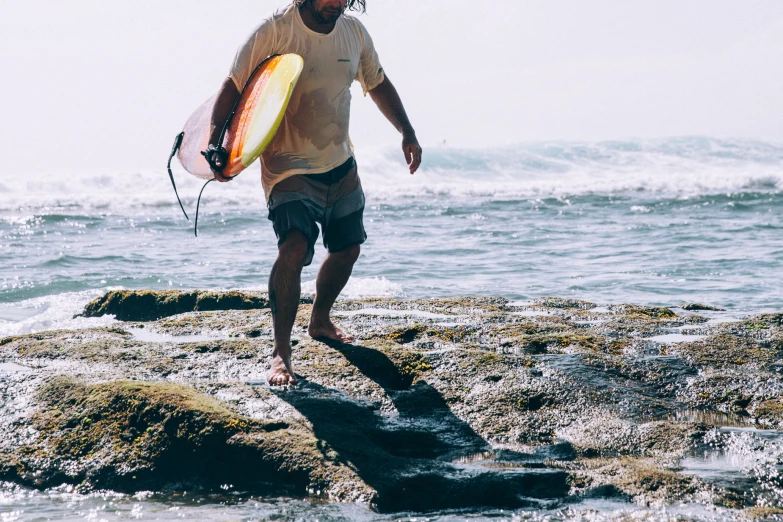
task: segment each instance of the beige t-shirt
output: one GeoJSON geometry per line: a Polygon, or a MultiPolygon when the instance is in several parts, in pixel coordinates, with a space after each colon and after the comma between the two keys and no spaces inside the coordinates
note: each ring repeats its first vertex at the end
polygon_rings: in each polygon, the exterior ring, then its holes
{"type": "Polygon", "coordinates": [[[360,82],[365,94],[379,85],[385,77],[371,38],[364,26],[356,18],[344,15],[339,18],[333,31],[328,34],[317,33],[306,27],[297,8],[293,6],[265,20],[238,51],[230,75],[240,92],[257,65],[271,54],[297,53],[304,59],[304,68],[276,136],[262,156],[262,180],[267,200],[274,185],[291,175],[324,173],[342,164],[353,155],[353,148],[349,137],[350,87],[354,79],[360,82]]]}

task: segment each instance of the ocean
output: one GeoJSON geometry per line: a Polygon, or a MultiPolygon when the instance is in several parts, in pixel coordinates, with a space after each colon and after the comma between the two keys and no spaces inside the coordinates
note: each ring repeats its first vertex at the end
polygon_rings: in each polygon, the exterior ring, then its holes
{"type": "MultiPolygon", "coordinates": [[[[421,172],[410,177],[398,149],[356,151],[367,200],[365,224],[369,238],[343,296],[352,298],[380,296],[420,298],[464,295],[501,296],[517,301],[543,296],[573,297],[603,303],[631,303],[669,306],[694,301],[737,311],[759,312],[783,309],[783,288],[779,276],[783,263],[783,193],[783,145],[754,141],[688,137],[684,138],[586,143],[530,143],[494,149],[468,150],[444,146],[427,148],[421,172]]],[[[109,167],[101,174],[56,174],[56,168],[32,177],[6,177],[0,186],[0,336],[91,324],[102,320],[72,319],[88,301],[110,289],[265,289],[277,242],[267,215],[257,167],[252,167],[231,183],[207,186],[202,200],[198,239],[180,211],[163,164],[157,171],[127,172],[109,167]]],[[[200,181],[179,170],[175,174],[185,206],[193,220],[200,181]]],[[[303,271],[303,290],[311,293],[324,248],[318,243],[314,263],[303,271]]]]}
{"type": "MultiPolygon", "coordinates": [[[[422,171],[410,177],[398,149],[357,150],[357,160],[367,198],[365,225],[369,237],[343,296],[347,298],[378,297],[415,298],[458,296],[501,296],[517,302],[548,296],[584,299],[605,305],[625,303],[666,306],[697,302],[726,309],[740,316],[783,309],[783,219],[783,144],[702,137],[685,137],[655,140],[527,143],[494,149],[469,150],[443,146],[426,148],[422,171]]],[[[58,174],[55,166],[32,177],[8,176],[0,182],[0,337],[53,329],[111,325],[114,318],[76,318],[86,303],[110,289],[264,289],[276,252],[276,239],[267,216],[257,166],[230,183],[208,185],[202,199],[198,237],[180,211],[166,173],[164,150],[160,169],[133,173],[109,166],[101,174],[58,174]]],[[[724,520],[726,512],[697,504],[647,509],[605,500],[535,511],[447,513],[380,517],[363,506],[320,504],[297,500],[220,497],[185,499],[146,493],[130,497],[105,491],[86,495],[67,488],[38,492],[0,484],[0,520],[113,520],[117,519],[204,520],[468,520],[724,520]]],[[[174,172],[185,207],[193,219],[200,182],[180,169],[174,172]]],[[[314,263],[303,271],[303,292],[311,292],[324,248],[318,243],[314,263]]]]}

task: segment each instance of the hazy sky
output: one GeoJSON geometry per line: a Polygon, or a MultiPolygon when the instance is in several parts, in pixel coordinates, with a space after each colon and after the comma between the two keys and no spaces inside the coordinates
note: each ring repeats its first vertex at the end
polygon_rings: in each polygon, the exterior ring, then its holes
{"type": "MultiPolygon", "coordinates": [[[[697,134],[783,140],[783,3],[779,0],[487,0],[367,0],[369,13],[361,18],[373,37],[385,68],[399,90],[424,146],[444,141],[457,146],[485,146],[535,140],[569,139],[588,140],[697,134]]],[[[72,171],[87,164],[124,170],[163,167],[171,142],[191,112],[218,88],[238,47],[260,20],[287,0],[67,0],[0,0],[0,115],[0,140],[5,172],[27,173],[45,169],[72,171]]],[[[396,143],[400,140],[370,102],[355,88],[351,136],[358,148],[396,143]]]]}

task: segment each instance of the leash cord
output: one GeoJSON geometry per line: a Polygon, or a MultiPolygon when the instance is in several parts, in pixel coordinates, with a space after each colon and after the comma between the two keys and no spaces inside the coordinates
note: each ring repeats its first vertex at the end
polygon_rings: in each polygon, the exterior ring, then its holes
{"type": "Polygon", "coordinates": [[[199,212],[201,197],[207,185],[212,182],[218,178],[212,178],[203,185],[198,197],[196,212],[194,229],[195,237],[198,237],[198,224],[199,212]]]}
{"type": "Polygon", "coordinates": [[[178,201],[180,207],[187,220],[189,221],[189,217],[186,212],[183,205],[178,193],[173,174],[171,168],[171,164],[172,160],[181,146],[184,136],[184,132],[182,132],[176,136],[168,161],[167,167],[168,173],[178,201]]]}

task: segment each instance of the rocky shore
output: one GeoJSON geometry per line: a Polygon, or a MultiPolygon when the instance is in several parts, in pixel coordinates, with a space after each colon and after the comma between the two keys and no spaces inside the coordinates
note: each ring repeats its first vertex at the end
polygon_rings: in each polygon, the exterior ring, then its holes
{"type": "Polygon", "coordinates": [[[338,322],[358,338],[353,345],[325,345],[305,335],[310,305],[303,299],[295,329],[295,369],[302,383],[287,390],[267,387],[263,374],[272,348],[271,316],[265,296],[235,292],[112,292],[87,306],[85,316],[112,314],[119,320],[113,328],[44,332],[0,340],[0,479],[40,489],[68,483],[86,490],[201,492],[226,491],[367,503],[382,512],[435,510],[478,507],[549,507],[592,498],[609,498],[650,505],[690,502],[736,509],[758,520],[783,514],[783,372],[783,313],[740,318],[708,306],[691,303],[675,308],[598,304],[550,297],[519,305],[488,297],[421,300],[373,299],[338,303],[338,322]],[[734,450],[745,437],[752,459],[737,472],[700,472],[700,465],[734,450]]]}

